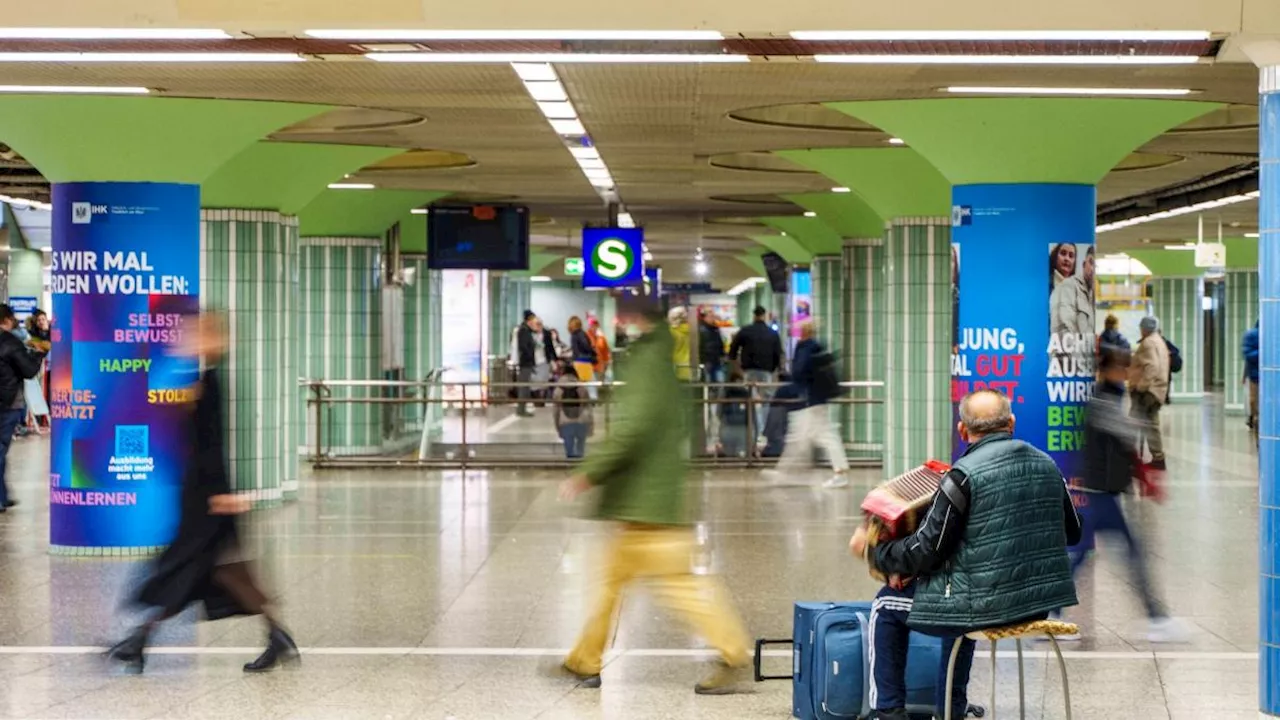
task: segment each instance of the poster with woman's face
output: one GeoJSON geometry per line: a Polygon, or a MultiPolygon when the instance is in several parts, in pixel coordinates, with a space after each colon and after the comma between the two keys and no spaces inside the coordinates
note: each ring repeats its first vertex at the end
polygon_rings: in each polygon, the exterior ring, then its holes
{"type": "Polygon", "coordinates": [[[1070,367],[1059,367],[1064,377],[1087,377],[1092,375],[1092,360],[1095,349],[1095,247],[1091,244],[1058,243],[1049,246],[1049,316],[1050,354],[1059,358],[1058,362],[1064,363],[1070,358],[1070,367]]]}

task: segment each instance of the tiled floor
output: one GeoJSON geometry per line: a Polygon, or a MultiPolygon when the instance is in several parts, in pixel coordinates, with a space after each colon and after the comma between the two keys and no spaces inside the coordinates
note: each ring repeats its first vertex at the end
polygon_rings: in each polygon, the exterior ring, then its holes
{"type": "MultiPolygon", "coordinates": [[[[576,690],[537,673],[573,640],[590,594],[590,577],[602,530],[555,500],[556,474],[546,472],[434,473],[388,470],[328,473],[306,480],[301,502],[257,515],[250,522],[253,545],[305,655],[301,669],[246,678],[239,666],[256,652],[263,632],[251,619],[198,624],[189,616],[169,623],[143,677],[110,674],[94,650],[125,626],[116,606],[140,566],[130,562],[58,558],[47,555],[46,447],[40,439],[15,444],[10,477],[22,506],[0,518],[0,718],[411,718],[445,719],[596,718],[788,718],[790,684],[760,684],[752,694],[719,698],[695,697],[690,688],[699,671],[696,643],[639,595],[628,596],[603,691],[576,690]]],[[[1163,506],[1138,509],[1160,585],[1174,611],[1193,625],[1189,644],[1154,648],[1145,643],[1140,610],[1115,557],[1102,557],[1082,584],[1083,606],[1074,612],[1089,637],[1069,654],[1076,718],[1256,718],[1256,465],[1243,423],[1189,403],[1171,407],[1165,420],[1171,457],[1171,499],[1163,506]]],[[[788,636],[794,599],[870,598],[877,586],[845,552],[862,494],[877,474],[863,471],[849,491],[767,490],[749,474],[719,470],[694,485],[704,551],[698,562],[723,575],[756,636],[788,636]]],[[[1062,717],[1056,671],[1037,654],[1029,663],[1029,717],[1062,717]]],[[[1016,712],[1013,660],[1004,657],[999,665],[1000,716],[1016,712]]],[[[974,694],[984,698],[990,686],[989,665],[979,659],[973,683],[974,694]]]]}

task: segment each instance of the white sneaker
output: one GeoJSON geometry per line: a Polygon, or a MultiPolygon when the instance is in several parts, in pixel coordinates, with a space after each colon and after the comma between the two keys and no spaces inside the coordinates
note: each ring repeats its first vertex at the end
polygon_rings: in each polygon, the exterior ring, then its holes
{"type": "Polygon", "coordinates": [[[843,472],[834,475],[830,478],[823,482],[822,487],[826,489],[838,489],[848,487],[849,481],[843,472]]]}
{"type": "Polygon", "coordinates": [[[1184,643],[1189,641],[1190,631],[1184,622],[1179,619],[1166,617],[1150,620],[1147,638],[1150,643],[1184,643]]]}

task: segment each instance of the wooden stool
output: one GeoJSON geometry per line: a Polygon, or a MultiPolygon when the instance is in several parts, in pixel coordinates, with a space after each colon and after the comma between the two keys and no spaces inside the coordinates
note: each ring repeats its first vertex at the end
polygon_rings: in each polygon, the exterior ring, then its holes
{"type": "Polygon", "coordinates": [[[1003,627],[975,631],[955,640],[950,655],[947,676],[945,720],[952,720],[952,696],[955,666],[962,640],[966,638],[976,640],[988,640],[991,645],[991,659],[992,667],[990,717],[994,720],[996,716],[996,666],[998,641],[1004,639],[1014,639],[1017,647],[1020,719],[1026,720],[1023,652],[1022,640],[1028,637],[1044,637],[1048,639],[1057,658],[1062,679],[1066,719],[1071,720],[1072,716],[1067,670],[1056,637],[1076,634],[1079,630],[1078,625],[1054,620],[1041,620],[1003,627]]]}

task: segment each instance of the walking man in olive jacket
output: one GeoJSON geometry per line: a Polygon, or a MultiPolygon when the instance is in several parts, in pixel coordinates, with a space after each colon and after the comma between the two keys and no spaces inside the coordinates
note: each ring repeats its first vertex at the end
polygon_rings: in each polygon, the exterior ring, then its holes
{"type": "Polygon", "coordinates": [[[618,420],[607,439],[592,449],[578,474],[566,481],[561,490],[562,499],[570,499],[591,488],[601,490],[595,517],[617,524],[609,546],[598,599],[573,650],[564,661],[563,669],[584,687],[599,687],[603,656],[621,594],[633,582],[643,582],[658,601],[687,621],[721,655],[713,672],[694,687],[698,694],[728,694],[750,679],[750,642],[738,613],[723,586],[712,576],[693,574],[692,565],[695,542],[685,511],[687,463],[682,451],[687,445],[686,413],[681,406],[687,394],[678,381],[671,361],[674,341],[660,314],[647,313],[641,321],[643,336],[628,347],[628,380],[617,394],[618,420]]]}

